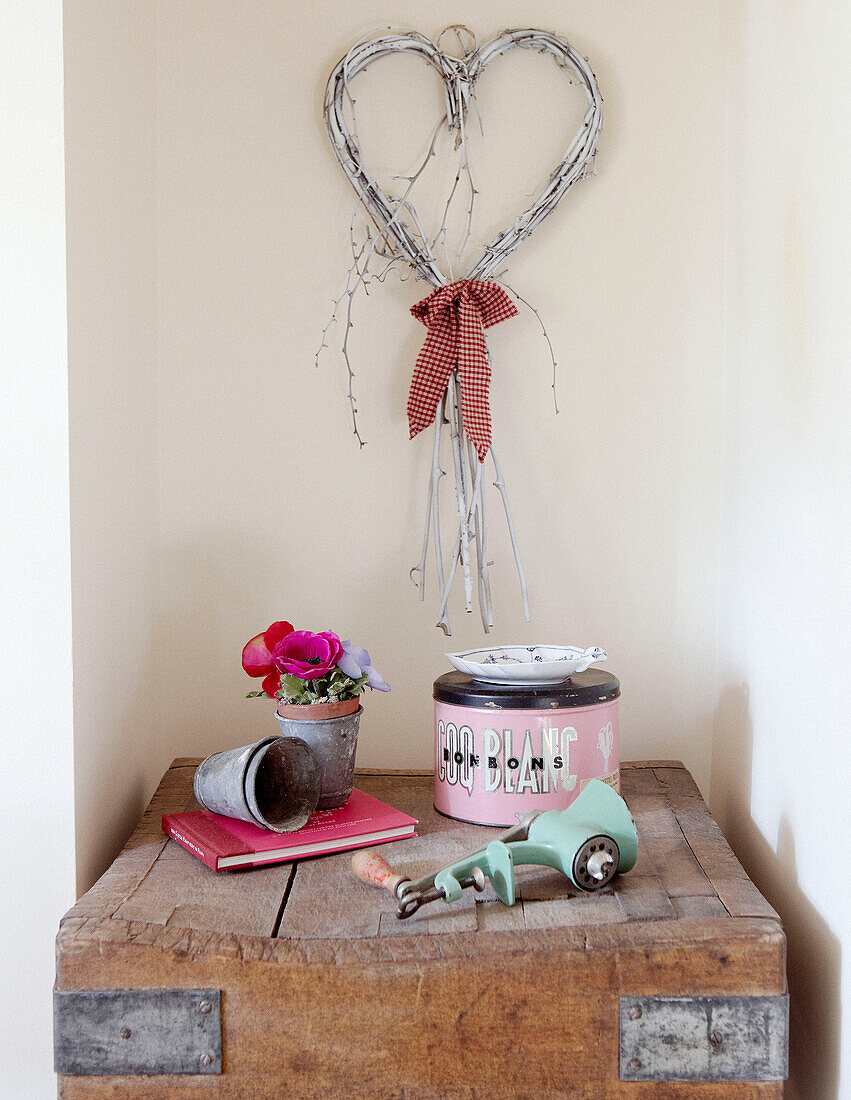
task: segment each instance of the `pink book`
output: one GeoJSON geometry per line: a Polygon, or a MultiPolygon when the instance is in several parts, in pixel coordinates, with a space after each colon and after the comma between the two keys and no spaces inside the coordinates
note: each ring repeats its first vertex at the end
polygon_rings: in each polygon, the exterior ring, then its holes
{"type": "Polygon", "coordinates": [[[415,836],[416,819],[355,788],[346,805],[334,809],[316,811],[301,830],[291,833],[276,833],[246,822],[201,810],[163,815],[162,830],[214,871],[289,861],[377,844],[415,836]]]}

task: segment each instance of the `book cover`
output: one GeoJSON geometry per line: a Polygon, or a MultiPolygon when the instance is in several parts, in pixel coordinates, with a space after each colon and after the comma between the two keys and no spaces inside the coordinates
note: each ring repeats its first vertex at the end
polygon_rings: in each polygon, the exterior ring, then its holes
{"type": "Polygon", "coordinates": [[[242,821],[200,810],[163,815],[162,830],[213,871],[282,862],[382,843],[415,835],[417,820],[356,788],[345,805],[336,809],[316,811],[301,830],[291,833],[276,833],[242,821]]]}

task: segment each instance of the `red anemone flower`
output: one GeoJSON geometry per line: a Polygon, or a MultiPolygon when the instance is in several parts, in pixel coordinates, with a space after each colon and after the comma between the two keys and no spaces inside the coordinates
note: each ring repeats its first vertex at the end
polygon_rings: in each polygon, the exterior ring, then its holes
{"type": "Polygon", "coordinates": [[[280,671],[275,663],[273,654],[276,648],[295,629],[288,621],[279,621],[272,624],[265,632],[254,637],[245,645],[242,655],[242,665],[248,675],[254,677],[265,677],[261,685],[263,690],[272,699],[280,686],[280,671]]]}

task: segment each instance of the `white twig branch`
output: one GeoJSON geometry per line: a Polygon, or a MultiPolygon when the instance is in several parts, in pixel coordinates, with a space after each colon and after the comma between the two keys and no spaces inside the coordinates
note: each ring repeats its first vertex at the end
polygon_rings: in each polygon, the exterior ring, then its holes
{"type": "Polygon", "coordinates": [[[503,285],[513,293],[517,299],[525,305],[535,314],[542,333],[547,344],[552,365],[552,386],[555,413],[558,414],[560,410],[558,405],[556,383],[556,375],[557,363],[552,343],[546,328],[538,310],[533,306],[511,286],[507,283],[503,281],[503,285]]]}
{"type": "Polygon", "coordinates": [[[472,505],[465,484],[463,446],[463,433],[457,376],[454,375],[447,386],[448,410],[453,461],[456,483],[456,496],[459,518],[459,527],[460,551],[464,580],[465,609],[468,613],[472,611],[472,585],[469,549],[469,518],[472,505]]]}
{"type": "Polygon", "coordinates": [[[494,448],[491,446],[490,453],[493,460],[496,476],[494,484],[500,493],[504,507],[511,543],[520,584],[524,616],[526,622],[530,621],[528,596],[524,570],[520,556],[516,533],[504,478],[501,467],[494,448]]]}

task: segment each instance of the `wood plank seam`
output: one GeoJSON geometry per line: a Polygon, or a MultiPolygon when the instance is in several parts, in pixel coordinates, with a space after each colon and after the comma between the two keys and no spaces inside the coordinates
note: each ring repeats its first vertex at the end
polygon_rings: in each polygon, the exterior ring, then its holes
{"type": "MultiPolygon", "coordinates": [[[[684,832],[683,834],[684,839],[690,850],[706,876],[709,878],[707,870],[697,853],[690,842],[688,837],[684,832]]],[[[732,912],[724,902],[724,900],[716,894],[717,899],[731,918],[735,915],[732,912]]]]}
{"type": "MultiPolygon", "coordinates": [[[[691,843],[687,834],[683,828],[682,823],[676,808],[671,804],[668,785],[665,781],[665,777],[658,774],[660,769],[654,767],[653,771],[665,792],[666,799],[673,812],[676,819],[680,834],[709,882],[712,882],[708,869],[700,859],[698,854],[691,843]]],[[[715,891],[715,895],[723,906],[728,915],[733,917],[734,915],[715,891]]]]}
{"type": "Polygon", "coordinates": [[[275,938],[278,936],[285,909],[297,875],[300,861],[294,861],[292,868],[281,902],[273,928],[271,932],[271,938],[275,938]]]}

